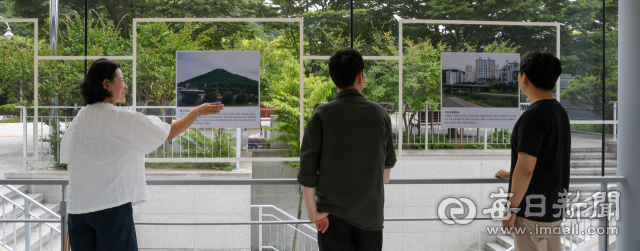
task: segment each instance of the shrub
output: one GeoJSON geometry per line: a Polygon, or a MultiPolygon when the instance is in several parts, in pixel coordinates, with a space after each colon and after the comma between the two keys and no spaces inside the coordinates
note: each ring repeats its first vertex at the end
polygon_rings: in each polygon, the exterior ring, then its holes
{"type": "Polygon", "coordinates": [[[18,117],[11,117],[7,118],[0,120],[0,123],[18,123],[20,122],[20,118],[18,117]]]}

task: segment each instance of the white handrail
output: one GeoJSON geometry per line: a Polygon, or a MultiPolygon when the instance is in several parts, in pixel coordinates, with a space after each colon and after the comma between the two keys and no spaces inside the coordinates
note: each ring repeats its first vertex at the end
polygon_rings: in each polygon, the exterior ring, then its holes
{"type": "MultiPolygon", "coordinates": [[[[290,219],[294,221],[298,221],[300,220],[277,207],[273,205],[251,205],[251,207],[259,208],[260,207],[264,208],[266,207],[274,209],[279,212],[290,218],[290,219]]],[[[315,229],[303,223],[299,223],[313,231],[317,232],[317,229],[315,229]]],[[[281,219],[280,221],[282,221],[281,219]]]]}
{"type": "MultiPolygon", "coordinates": [[[[21,206],[16,203],[10,199],[5,196],[1,194],[0,193],[0,197],[6,201],[13,205],[24,212],[26,212],[24,207],[21,206]]],[[[62,232],[48,223],[46,221],[44,224],[48,226],[52,229],[59,233],[61,233],[62,232]]],[[[29,215],[34,217],[37,219],[42,219],[36,215],[32,214],[34,213],[29,212],[29,215]]],[[[26,220],[25,220],[21,220],[18,222],[30,222],[26,220]]],[[[14,228],[14,236],[16,230],[14,228]]],[[[4,205],[3,206],[4,208],[4,205]]],[[[15,214],[15,211],[14,212],[15,214]]]]}
{"type": "Polygon", "coordinates": [[[61,218],[60,215],[56,214],[56,213],[45,206],[39,203],[30,197],[10,185],[3,185],[21,197],[23,197],[23,199],[28,200],[35,205],[47,213],[51,214],[55,219],[59,219],[61,218]]]}

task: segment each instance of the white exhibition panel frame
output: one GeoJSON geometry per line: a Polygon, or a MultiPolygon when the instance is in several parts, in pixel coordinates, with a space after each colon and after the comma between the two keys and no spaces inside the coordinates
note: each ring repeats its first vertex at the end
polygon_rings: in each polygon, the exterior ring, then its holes
{"type": "MultiPolygon", "coordinates": [[[[403,42],[403,24],[445,24],[468,25],[489,25],[512,26],[545,26],[556,27],[557,44],[556,49],[556,56],[560,59],[560,23],[544,22],[520,22],[498,21],[475,21],[453,20],[430,20],[408,19],[399,19],[399,53],[400,57],[399,62],[399,104],[403,104],[403,42]]],[[[434,160],[433,156],[413,157],[404,157],[402,153],[403,152],[402,143],[404,133],[398,133],[398,159],[411,160],[434,160]]],[[[558,101],[560,101],[560,79],[556,83],[556,96],[558,101]]],[[[398,127],[398,132],[401,132],[399,125],[401,125],[401,116],[397,116],[397,120],[396,124],[398,127]]],[[[503,156],[501,157],[495,156],[502,160],[509,160],[510,156],[503,156]]],[[[398,114],[403,114],[403,105],[399,105],[399,110],[398,114]]],[[[452,156],[451,160],[460,160],[460,157],[452,156]]],[[[485,160],[485,158],[475,158],[480,159],[485,160]]]]}
{"type": "MultiPolygon", "coordinates": [[[[137,24],[155,22],[262,22],[299,23],[300,69],[300,141],[302,141],[304,126],[304,60],[329,60],[330,56],[304,56],[304,47],[303,18],[133,18],[133,56],[38,56],[38,19],[3,19],[2,22],[19,23],[34,23],[34,121],[38,121],[38,60],[96,60],[102,58],[113,60],[133,60],[133,65],[133,99],[136,100],[137,56],[137,24]]],[[[399,103],[403,102],[402,98],[403,74],[402,69],[403,55],[402,32],[404,23],[441,24],[492,25],[533,26],[547,26],[556,27],[557,39],[557,55],[560,59],[560,24],[549,22],[518,22],[484,21],[440,20],[425,20],[399,19],[399,56],[363,56],[363,60],[399,60],[399,103]]],[[[236,162],[240,161],[253,162],[260,162],[299,161],[299,157],[279,157],[269,158],[261,157],[259,158],[147,158],[145,162],[236,162]]],[[[402,146],[398,143],[398,160],[510,160],[509,156],[436,156],[406,157],[402,156],[402,146]]],[[[0,157],[0,161],[38,161],[39,149],[34,136],[34,157],[0,157]]],[[[570,124],[618,124],[618,120],[571,120],[570,124]]],[[[556,96],[560,100],[559,81],[557,81],[556,96]]],[[[38,135],[37,126],[33,126],[33,135],[38,135]]],[[[398,142],[402,142],[403,133],[398,133],[398,142]]],[[[401,115],[403,107],[399,105],[399,112],[401,115]]],[[[396,125],[400,125],[400,116],[396,125]]],[[[131,105],[136,108],[135,102],[131,105]]]]}
{"type": "MultiPolygon", "coordinates": [[[[38,118],[38,51],[39,53],[38,44],[38,18],[29,18],[27,19],[2,19],[2,22],[13,23],[33,23],[34,31],[34,77],[34,106],[33,130],[33,140],[34,150],[33,157],[0,157],[0,161],[38,161],[38,157],[39,150],[37,142],[38,134],[38,128],[37,124],[38,118]]],[[[23,147],[23,151],[26,151],[26,147],[23,147]]]]}
{"type": "MultiPolygon", "coordinates": [[[[303,18],[133,18],[133,78],[133,94],[132,99],[137,100],[136,92],[137,82],[137,27],[138,23],[167,22],[265,22],[288,23],[299,23],[299,52],[300,88],[300,131],[304,131],[304,73],[303,56],[304,52],[303,43],[304,36],[303,31],[303,18]]],[[[158,162],[162,163],[177,162],[235,162],[244,161],[248,162],[255,161],[299,161],[299,157],[285,157],[263,158],[244,158],[239,158],[145,158],[146,162],[158,162]]],[[[135,112],[136,105],[134,101],[132,107],[135,112]]],[[[302,132],[300,135],[300,143],[302,140],[302,132]]]]}

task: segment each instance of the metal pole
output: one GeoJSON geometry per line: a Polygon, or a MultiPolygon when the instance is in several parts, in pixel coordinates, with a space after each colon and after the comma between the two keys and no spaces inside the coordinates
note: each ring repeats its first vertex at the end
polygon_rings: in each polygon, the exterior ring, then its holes
{"type": "MultiPolygon", "coordinates": [[[[606,103],[606,87],[605,89],[606,82],[605,78],[606,74],[606,1],[602,0],[602,30],[602,54],[603,52],[602,61],[602,108],[603,114],[602,120],[603,120],[601,133],[602,139],[601,143],[602,145],[601,172],[601,176],[605,176],[605,150],[606,146],[605,141],[605,130],[606,124],[604,124],[605,119],[606,103]]],[[[599,249],[603,251],[609,250],[608,246],[609,238],[608,234],[606,233],[599,236],[599,249]]],[[[599,220],[599,224],[602,229],[607,229],[608,225],[608,217],[604,217],[599,220]]],[[[606,183],[601,183],[601,190],[605,195],[605,205],[608,204],[606,195],[608,191],[606,183]]],[[[608,212],[609,214],[611,210],[607,208],[608,212]]]]}
{"type": "Polygon", "coordinates": [[[354,26],[353,28],[354,23],[354,19],[353,4],[353,0],[351,0],[350,3],[350,48],[354,49],[354,26]]]}
{"type": "MultiPolygon", "coordinates": [[[[22,108],[23,131],[23,157],[26,158],[27,156],[27,143],[28,139],[27,130],[27,108],[26,106],[22,108]]],[[[25,171],[28,171],[28,168],[27,161],[23,161],[23,167],[25,171]]]]}
{"type": "MultiPolygon", "coordinates": [[[[66,191],[67,185],[62,185],[62,199],[60,203],[60,207],[61,227],[61,250],[65,250],[66,243],[67,239],[67,216],[66,191]]],[[[53,245],[52,243],[49,245],[53,245]]]]}
{"type": "MultiPolygon", "coordinates": [[[[617,101],[613,101],[613,120],[616,121],[617,121],[617,106],[618,102],[617,101]]],[[[613,124],[613,139],[614,141],[617,140],[617,124],[613,124]]]]}
{"type": "MultiPolygon", "coordinates": [[[[53,56],[57,56],[58,38],[58,20],[59,16],[58,11],[58,0],[50,0],[50,25],[49,29],[50,47],[53,56]]],[[[58,109],[54,107],[51,111],[49,119],[50,124],[49,131],[49,139],[58,139],[59,135],[60,135],[59,131],[60,129],[58,117],[58,109]],[[53,127],[50,125],[53,124],[53,127]]],[[[53,151],[57,152],[59,148],[59,144],[52,140],[49,143],[50,161],[54,161],[59,162],[59,155],[51,152],[53,151]],[[58,156],[54,159],[55,156],[58,156]]],[[[58,101],[57,92],[52,90],[53,97],[51,101],[54,106],[58,106],[58,101]]]]}
{"type": "MultiPolygon", "coordinates": [[[[7,22],[4,23],[6,24],[8,29],[10,29],[9,23],[7,22]]],[[[2,19],[6,19],[1,16],[0,17],[2,19]]]]}
{"type": "MultiPolygon", "coordinates": [[[[31,231],[30,224],[29,222],[25,222],[24,230],[25,236],[25,251],[30,251],[31,249],[31,237],[30,233],[31,231]]],[[[24,201],[24,215],[25,219],[30,219],[30,201],[26,199],[24,201]]]]}
{"type": "MultiPolygon", "coordinates": [[[[88,54],[88,16],[90,15],[89,6],[89,0],[85,0],[85,12],[84,33],[84,55],[87,56],[88,54]]],[[[134,98],[132,102],[134,107],[135,107],[136,87],[135,83],[136,82],[134,82],[132,94],[134,98]]],[[[135,27],[134,25],[134,32],[133,30],[134,40],[134,49],[133,47],[134,53],[134,57],[136,54],[136,43],[135,39],[136,34],[135,27]]],[[[85,57],[84,64],[84,73],[85,75],[88,71],[87,61],[85,57]]],[[[133,77],[134,81],[136,81],[136,69],[135,71],[136,65],[135,61],[134,59],[133,70],[134,73],[133,77]]]]}
{"type": "MultiPolygon", "coordinates": [[[[261,251],[263,250],[263,236],[262,238],[263,226],[261,225],[258,226],[259,234],[258,236],[259,240],[259,245],[258,250],[261,251]]],[[[259,217],[258,221],[263,221],[262,218],[262,207],[260,207],[258,208],[259,212],[259,217]]],[[[271,235],[271,232],[268,233],[271,235]]]]}
{"type": "Polygon", "coordinates": [[[618,159],[618,175],[625,176],[626,182],[617,183],[618,190],[623,197],[618,209],[622,219],[616,223],[620,233],[616,239],[616,250],[637,250],[640,239],[640,217],[636,213],[640,207],[640,169],[638,165],[640,161],[640,154],[636,153],[640,146],[640,135],[637,131],[637,126],[640,122],[640,114],[638,110],[640,103],[638,96],[640,92],[640,87],[637,83],[637,67],[640,63],[640,52],[637,48],[637,42],[640,38],[640,1],[628,0],[623,0],[619,2],[618,13],[618,49],[619,53],[618,60],[618,91],[620,134],[625,136],[618,141],[617,153],[618,159]]]}
{"type": "MultiPolygon", "coordinates": [[[[236,143],[236,157],[239,158],[241,157],[242,137],[242,130],[241,128],[237,128],[236,143]]],[[[236,167],[235,171],[242,171],[242,169],[240,169],[240,161],[236,162],[236,167]]]]}
{"type": "Polygon", "coordinates": [[[57,55],[58,35],[58,0],[50,0],[50,25],[49,29],[50,47],[50,51],[51,49],[53,56],[57,55]]]}

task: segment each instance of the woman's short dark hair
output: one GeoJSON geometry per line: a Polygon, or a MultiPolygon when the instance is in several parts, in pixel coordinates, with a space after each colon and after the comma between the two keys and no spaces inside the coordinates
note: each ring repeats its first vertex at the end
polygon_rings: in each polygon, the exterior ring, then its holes
{"type": "Polygon", "coordinates": [[[354,49],[347,48],[336,51],[329,59],[329,66],[330,76],[334,83],[337,87],[342,89],[347,88],[353,86],[356,79],[358,75],[363,71],[364,67],[364,62],[361,53],[354,49]]]}
{"type": "Polygon", "coordinates": [[[113,80],[116,75],[116,70],[122,67],[119,64],[110,60],[104,59],[99,59],[92,63],[86,75],[84,80],[81,85],[81,93],[87,105],[92,104],[103,101],[107,98],[112,96],[108,90],[104,89],[103,84],[104,79],[113,80]]]}
{"type": "Polygon", "coordinates": [[[546,91],[552,91],[556,85],[556,81],[562,73],[561,61],[551,53],[542,51],[544,52],[532,52],[525,55],[520,64],[520,72],[526,73],[529,80],[536,88],[546,91]]]}

